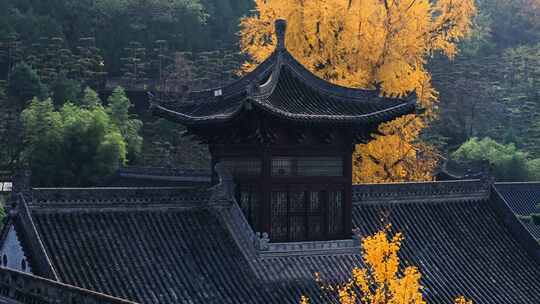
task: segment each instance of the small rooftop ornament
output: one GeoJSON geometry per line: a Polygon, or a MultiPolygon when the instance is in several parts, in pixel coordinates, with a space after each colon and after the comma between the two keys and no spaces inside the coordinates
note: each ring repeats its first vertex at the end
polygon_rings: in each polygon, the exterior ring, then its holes
{"type": "Polygon", "coordinates": [[[282,19],[278,19],[275,23],[275,29],[277,41],[277,48],[278,50],[282,50],[286,49],[285,39],[287,27],[287,23],[286,20],[282,19]]]}
{"type": "Polygon", "coordinates": [[[218,204],[226,202],[234,202],[235,199],[234,196],[235,187],[232,175],[231,175],[226,167],[221,163],[217,163],[214,168],[214,169],[218,176],[219,180],[218,184],[212,187],[212,192],[210,200],[210,204],[218,204]]]}

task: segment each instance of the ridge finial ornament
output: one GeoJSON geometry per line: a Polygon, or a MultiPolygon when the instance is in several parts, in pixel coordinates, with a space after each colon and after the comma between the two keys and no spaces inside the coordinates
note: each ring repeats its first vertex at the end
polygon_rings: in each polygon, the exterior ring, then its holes
{"type": "Polygon", "coordinates": [[[217,173],[219,180],[218,184],[211,188],[212,192],[210,200],[211,204],[231,203],[235,201],[235,186],[233,178],[229,171],[222,162],[215,165],[215,172],[217,173]]]}
{"type": "Polygon", "coordinates": [[[280,50],[284,50],[286,47],[285,41],[287,26],[287,21],[284,19],[277,19],[275,22],[275,29],[277,40],[277,49],[280,50]]]}
{"type": "Polygon", "coordinates": [[[257,243],[258,250],[265,251],[269,250],[269,242],[270,244],[269,234],[266,232],[258,232],[257,231],[256,236],[257,234],[258,244],[257,243]]]}

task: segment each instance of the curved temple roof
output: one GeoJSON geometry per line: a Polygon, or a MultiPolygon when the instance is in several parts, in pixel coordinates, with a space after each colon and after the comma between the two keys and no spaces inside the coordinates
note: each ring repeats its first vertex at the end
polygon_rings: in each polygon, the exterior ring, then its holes
{"type": "MultiPolygon", "coordinates": [[[[347,282],[353,268],[363,265],[359,243],[352,239],[317,242],[267,243],[257,237],[247,222],[237,203],[233,201],[218,205],[212,203],[212,190],[206,187],[188,189],[166,188],[34,189],[27,194],[28,201],[22,196],[10,214],[7,225],[14,225],[33,271],[60,282],[95,291],[90,295],[83,293],[84,298],[94,298],[96,292],[143,303],[269,304],[298,303],[301,295],[309,295],[313,303],[338,303],[327,299],[315,279],[314,273],[319,271],[325,283],[347,282]],[[45,257],[56,278],[46,275],[36,262],[45,257]],[[35,249],[30,240],[32,234],[44,245],[35,249]]],[[[479,304],[509,303],[522,304],[540,304],[540,248],[510,211],[507,204],[490,184],[480,180],[443,182],[363,185],[353,186],[352,223],[361,236],[371,235],[382,228],[387,221],[405,236],[400,256],[407,265],[417,266],[422,274],[423,293],[428,303],[451,303],[455,296],[462,294],[479,304]]],[[[19,289],[18,281],[6,281],[0,268],[0,290],[14,290],[32,294],[34,284],[19,289]]],[[[61,287],[48,280],[46,284],[53,292],[61,287]]],[[[63,294],[53,293],[49,298],[62,299],[63,294]]],[[[72,287],[65,287],[67,296],[73,293],[72,287]]],[[[104,301],[83,303],[122,303],[104,301]]]]}
{"type": "Polygon", "coordinates": [[[285,26],[285,20],[277,20],[276,25],[276,31],[278,35],[278,45],[273,54],[253,71],[232,84],[223,87],[210,90],[194,92],[189,96],[187,101],[164,104],[152,104],[153,111],[158,115],[186,125],[194,125],[224,123],[233,119],[243,111],[256,108],[277,117],[294,122],[312,123],[316,122],[320,123],[357,124],[379,123],[391,120],[402,115],[414,113],[416,109],[416,100],[412,96],[406,99],[398,99],[381,97],[379,90],[369,90],[348,88],[332,84],[317,77],[298,62],[288,51],[284,44],[285,26]]]}

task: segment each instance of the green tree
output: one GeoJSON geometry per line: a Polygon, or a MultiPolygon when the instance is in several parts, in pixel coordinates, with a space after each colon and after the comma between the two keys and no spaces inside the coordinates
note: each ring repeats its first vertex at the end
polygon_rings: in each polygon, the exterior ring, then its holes
{"type": "Polygon", "coordinates": [[[126,144],[119,130],[101,104],[96,105],[92,108],[81,107],[69,102],[63,105],[59,111],[55,111],[51,98],[44,101],[34,99],[28,108],[23,111],[21,117],[24,127],[26,149],[25,155],[33,175],[32,181],[34,185],[45,186],[85,186],[97,184],[100,179],[112,173],[125,163],[127,153],[126,144]]]}
{"type": "Polygon", "coordinates": [[[47,186],[55,185],[60,183],[59,178],[62,174],[63,169],[61,168],[60,163],[63,158],[62,152],[63,128],[62,118],[60,113],[55,111],[52,100],[48,99],[44,101],[34,98],[29,107],[22,112],[21,116],[24,126],[25,148],[24,154],[26,160],[29,164],[34,176],[33,177],[37,184],[47,186]]]}
{"type": "Polygon", "coordinates": [[[501,181],[524,181],[534,178],[536,168],[538,168],[540,163],[538,159],[530,160],[527,152],[517,149],[514,144],[501,144],[490,138],[484,138],[480,140],[477,138],[472,138],[458,148],[451,156],[453,160],[465,167],[474,167],[478,168],[482,163],[489,162],[493,167],[493,172],[496,178],[501,181]]]}
{"type": "Polygon", "coordinates": [[[89,87],[86,87],[82,98],[79,103],[79,107],[80,106],[87,109],[93,109],[101,105],[102,103],[100,98],[96,91],[95,91],[89,87]]]}
{"type": "Polygon", "coordinates": [[[108,99],[108,106],[107,110],[114,124],[117,126],[126,142],[128,154],[128,159],[132,162],[136,161],[142,149],[143,139],[139,134],[143,125],[142,121],[131,117],[128,110],[133,106],[127,97],[123,88],[117,87],[108,99]]]}
{"type": "Polygon", "coordinates": [[[73,102],[79,99],[79,95],[81,94],[81,84],[76,80],[68,78],[65,73],[61,73],[54,83],[52,85],[50,90],[56,105],[62,105],[66,102],[70,101],[73,102]]]}
{"type": "Polygon", "coordinates": [[[36,71],[31,68],[26,63],[20,63],[15,66],[12,74],[11,79],[7,87],[7,92],[10,96],[17,97],[20,101],[25,102],[30,101],[33,97],[44,98],[47,96],[47,88],[42,82],[36,71]]]}
{"type": "Polygon", "coordinates": [[[92,108],[81,108],[67,102],[60,111],[63,121],[63,157],[62,164],[64,168],[64,184],[69,183],[71,181],[78,185],[85,185],[97,183],[100,177],[106,176],[112,173],[126,162],[126,155],[125,142],[103,107],[99,105],[92,108]],[[103,154],[111,153],[107,155],[103,154]]]}
{"type": "Polygon", "coordinates": [[[534,158],[536,159],[529,160],[528,163],[529,179],[533,181],[540,181],[540,158],[534,158]]]}

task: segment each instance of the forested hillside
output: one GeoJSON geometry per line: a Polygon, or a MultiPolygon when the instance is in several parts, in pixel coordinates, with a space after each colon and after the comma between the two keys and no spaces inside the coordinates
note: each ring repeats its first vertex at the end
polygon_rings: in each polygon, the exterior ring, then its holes
{"type": "MultiPolygon", "coordinates": [[[[33,46],[46,47],[45,38],[63,39],[60,47],[66,47],[73,51],[81,44],[81,39],[93,38],[106,64],[106,70],[112,75],[120,75],[122,67],[122,59],[128,56],[128,49],[131,42],[136,42],[148,52],[157,51],[159,41],[166,42],[168,48],[177,51],[189,51],[212,50],[222,47],[234,47],[239,18],[249,12],[251,0],[84,0],[54,0],[50,1],[30,0],[7,0],[0,3],[2,17],[0,21],[0,36],[5,43],[11,41],[24,49],[33,46]]],[[[13,46],[15,53],[19,54],[20,49],[13,46]]],[[[13,56],[17,54],[7,54],[13,56]]]]}
{"type": "Polygon", "coordinates": [[[460,54],[453,60],[435,58],[430,65],[435,88],[440,92],[439,117],[423,135],[436,145],[445,158],[453,159],[451,153],[467,142],[467,147],[476,149],[476,154],[459,159],[453,158],[467,167],[473,166],[480,161],[488,161],[506,173],[496,177],[500,180],[511,180],[538,179],[540,149],[540,2],[533,0],[477,0],[479,10],[474,22],[474,31],[472,36],[460,46],[460,54]],[[478,145],[473,137],[493,139],[499,146],[495,149],[493,145],[478,145]]]}
{"type": "MultiPolygon", "coordinates": [[[[57,111],[67,103],[84,99],[83,89],[90,87],[99,92],[111,91],[118,85],[124,86],[130,95],[130,90],[144,91],[150,87],[167,89],[174,96],[159,96],[165,98],[180,98],[189,90],[226,83],[237,77],[238,70],[247,57],[239,52],[239,27],[242,16],[253,16],[254,0],[5,0],[0,2],[0,109],[1,155],[0,166],[9,170],[25,162],[21,137],[8,135],[23,132],[18,116],[34,97],[44,100],[49,98],[57,111]]],[[[477,168],[487,160],[499,168],[497,177],[501,180],[523,180],[538,179],[540,170],[540,4],[538,0],[476,0],[477,10],[471,35],[459,43],[457,55],[449,59],[437,53],[431,54],[426,66],[437,94],[433,119],[420,135],[422,142],[439,156],[438,166],[459,173],[468,168],[477,168]],[[480,139],[489,137],[495,144],[482,144],[480,139]],[[453,153],[466,143],[461,153],[453,153]]],[[[124,165],[208,166],[205,150],[180,136],[181,130],[132,107],[131,114],[137,114],[144,124],[140,130],[143,140],[140,155],[125,158],[124,165]]],[[[106,97],[102,96],[104,110],[107,105],[106,97]]]]}

